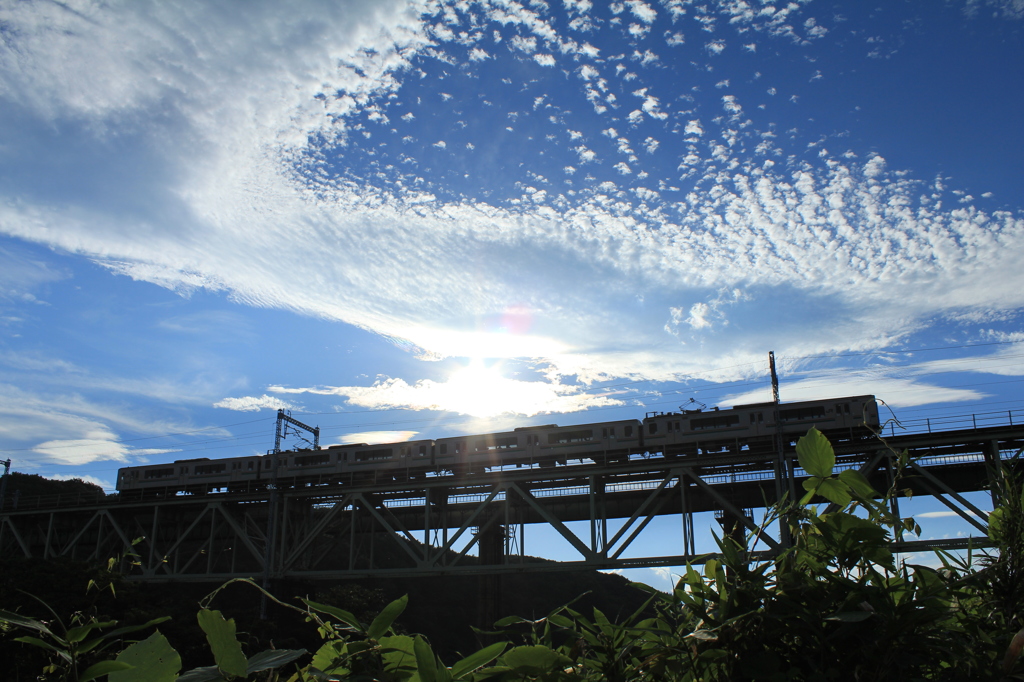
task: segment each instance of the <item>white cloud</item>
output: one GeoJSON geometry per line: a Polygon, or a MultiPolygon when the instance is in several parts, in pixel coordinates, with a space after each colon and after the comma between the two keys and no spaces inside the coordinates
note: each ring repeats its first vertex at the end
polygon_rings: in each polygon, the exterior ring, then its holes
{"type": "Polygon", "coordinates": [[[392,443],[406,442],[412,440],[419,432],[404,430],[400,431],[390,430],[388,431],[366,431],[346,434],[338,439],[338,444],[358,444],[362,443],[369,444],[392,443]]]}
{"type": "Polygon", "coordinates": [[[721,54],[726,48],[726,44],[724,40],[716,40],[710,42],[705,45],[705,48],[710,54],[715,55],[721,54]]]}
{"type": "Polygon", "coordinates": [[[646,24],[650,24],[654,22],[657,17],[657,13],[655,9],[641,0],[627,0],[626,4],[634,16],[646,24]]]}
{"type": "Polygon", "coordinates": [[[705,303],[696,303],[690,309],[689,316],[683,321],[695,330],[711,327],[712,323],[707,318],[711,308],[705,303]]]}
{"type": "Polygon", "coordinates": [[[99,486],[106,492],[110,492],[114,490],[114,484],[108,481],[86,474],[77,475],[73,474],[55,474],[57,475],[46,476],[46,478],[63,481],[77,479],[99,486]]]}
{"type": "Polygon", "coordinates": [[[280,399],[265,394],[258,397],[225,398],[213,404],[213,407],[245,412],[253,412],[265,409],[277,410],[282,409],[292,409],[294,406],[280,399]]]}
{"type": "MultiPolygon", "coordinates": [[[[857,371],[847,370],[831,375],[826,379],[810,379],[786,381],[782,391],[782,399],[786,402],[820,399],[833,396],[850,395],[874,395],[892,407],[905,408],[934,404],[976,401],[983,398],[985,394],[975,390],[944,387],[935,383],[891,376],[885,369],[877,368],[872,370],[857,371]]],[[[743,404],[771,400],[770,390],[765,389],[729,397],[725,402],[729,404],[743,404]]]]}
{"type": "MultiPolygon", "coordinates": [[[[53,389],[44,384],[29,392],[11,384],[0,384],[0,438],[19,454],[14,457],[20,470],[51,472],[54,465],[78,465],[101,461],[129,462],[134,458],[176,451],[168,448],[139,448],[137,442],[122,441],[118,429],[137,434],[159,435],[190,430],[186,425],[165,420],[147,420],[121,406],[93,401],[58,384],[53,389]],[[38,434],[46,434],[41,443],[38,434]]],[[[227,435],[226,431],[218,429],[206,432],[217,436],[227,435]]]]}
{"type": "MultiPolygon", "coordinates": [[[[615,187],[614,168],[581,142],[592,129],[570,131],[571,149],[596,177],[574,179],[572,201],[552,190],[523,204],[447,199],[443,189],[410,182],[395,192],[343,177],[320,177],[310,160],[325,149],[309,146],[320,136],[343,147],[353,114],[399,93],[400,77],[416,78],[410,57],[429,43],[419,10],[401,3],[340,3],[279,13],[267,5],[242,13],[204,3],[175,7],[143,2],[120,6],[86,5],[78,16],[52,5],[19,3],[7,10],[8,36],[0,60],[0,120],[33,120],[23,131],[26,145],[5,148],[2,163],[10,184],[0,191],[0,233],[98,261],[112,271],[185,294],[200,288],[226,294],[239,304],[283,309],[347,323],[406,342],[425,356],[471,356],[482,340],[473,325],[525,300],[537,311],[533,330],[493,345],[495,356],[544,358],[582,376],[673,375],[759,357],[769,342],[793,354],[889,342],[933,320],[974,308],[1005,312],[1024,306],[1024,273],[1016,262],[1024,247],[1024,219],[1017,213],[922,201],[922,186],[887,170],[882,156],[808,166],[747,164],[714,132],[715,152],[695,139],[678,152],[702,190],[656,207],[639,205],[651,196],[615,187]],[[825,313],[814,331],[760,318],[752,302],[743,338],[715,325],[699,329],[715,336],[715,349],[668,348],[655,355],[645,350],[664,342],[664,310],[679,300],[706,300],[723,287],[750,290],[761,308],[774,290],[825,313]],[[23,163],[60,148],[67,178],[94,178],[97,191],[54,202],[37,187],[16,184],[23,163]],[[618,306],[643,291],[658,306],[618,306]],[[75,129],[75,146],[60,136],[75,129]]],[[[533,32],[516,45],[594,55],[585,45],[572,48],[526,8],[508,21],[533,32]]],[[[645,92],[643,108],[624,115],[630,125],[662,126],[657,99],[645,92]]],[[[413,385],[374,388],[367,402],[407,391],[404,404],[428,403],[427,389],[413,385]]],[[[789,10],[780,8],[769,17],[738,17],[784,34],[789,10]]],[[[104,440],[83,423],[51,440],[104,440]]],[[[584,62],[576,73],[597,92],[598,68],[584,62]]],[[[696,108],[684,134],[705,136],[696,108]]],[[[623,58],[650,64],[658,57],[639,49],[623,58]]],[[[408,126],[428,119],[403,101],[408,126]]],[[[729,114],[743,112],[735,98],[721,100],[729,114]]],[[[56,275],[28,270],[24,282],[56,275]]],[[[683,319],[710,320],[686,308],[683,319]]],[[[962,400],[971,391],[944,394],[962,400]]]]}
{"type": "Polygon", "coordinates": [[[734,116],[737,116],[742,113],[742,108],[736,100],[735,95],[727,95],[722,97],[723,107],[726,111],[734,116]]]}
{"type": "Polygon", "coordinates": [[[582,145],[575,148],[581,163],[588,163],[596,160],[596,152],[593,151],[582,145]]]}
{"type": "Polygon", "coordinates": [[[536,414],[574,412],[596,407],[622,405],[621,401],[611,397],[581,393],[579,387],[544,381],[523,381],[505,378],[499,372],[468,369],[454,375],[445,382],[423,380],[410,384],[399,378],[384,378],[367,387],[360,386],[305,388],[270,387],[271,391],[290,394],[307,393],[344,397],[350,404],[371,409],[390,409],[435,410],[458,413],[479,417],[492,417],[504,414],[531,416],[536,414]]]}
{"type": "MultiPolygon", "coordinates": [[[[914,514],[914,519],[952,518],[960,518],[962,515],[951,510],[942,511],[926,512],[914,514]]],[[[977,516],[974,512],[970,510],[964,509],[963,513],[969,516],[977,516]]]]}

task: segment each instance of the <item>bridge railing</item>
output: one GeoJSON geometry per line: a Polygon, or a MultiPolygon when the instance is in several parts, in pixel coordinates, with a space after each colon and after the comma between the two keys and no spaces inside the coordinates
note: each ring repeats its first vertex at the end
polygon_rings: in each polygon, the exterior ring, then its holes
{"type": "Polygon", "coordinates": [[[984,428],[1000,426],[1018,426],[1024,424],[1024,410],[1005,410],[959,415],[954,415],[901,420],[892,418],[885,422],[883,428],[883,435],[890,436],[904,435],[918,433],[930,433],[961,430],[974,430],[984,428]]]}
{"type": "Polygon", "coordinates": [[[101,504],[117,497],[114,495],[107,495],[103,493],[91,492],[79,492],[50,495],[30,496],[26,495],[20,496],[8,493],[0,506],[0,511],[9,511],[53,508],[58,507],[83,506],[101,504]]]}

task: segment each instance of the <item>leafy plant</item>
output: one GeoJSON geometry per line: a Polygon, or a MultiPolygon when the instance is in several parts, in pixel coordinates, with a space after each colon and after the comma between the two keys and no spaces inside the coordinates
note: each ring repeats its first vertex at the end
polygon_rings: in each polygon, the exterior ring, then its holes
{"type": "Polygon", "coordinates": [[[124,636],[166,621],[167,617],[155,619],[141,625],[123,627],[101,632],[116,625],[116,621],[101,622],[94,617],[86,617],[79,613],[73,614],[66,625],[50,606],[39,600],[54,619],[47,621],[28,617],[10,611],[0,610],[0,622],[8,625],[35,633],[14,638],[14,640],[44,649],[51,654],[51,661],[43,670],[44,679],[67,680],[71,682],[88,682],[108,674],[128,669],[132,664],[116,660],[97,660],[103,652],[107,650],[124,636]]]}

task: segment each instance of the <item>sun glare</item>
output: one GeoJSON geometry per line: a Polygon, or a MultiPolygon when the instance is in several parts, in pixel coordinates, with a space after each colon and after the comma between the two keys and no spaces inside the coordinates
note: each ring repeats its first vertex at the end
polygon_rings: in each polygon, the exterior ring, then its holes
{"type": "Polygon", "coordinates": [[[506,413],[520,412],[524,397],[523,382],[508,379],[502,375],[499,368],[486,366],[482,360],[473,359],[467,366],[454,372],[445,384],[451,409],[478,417],[491,417],[506,413]]]}

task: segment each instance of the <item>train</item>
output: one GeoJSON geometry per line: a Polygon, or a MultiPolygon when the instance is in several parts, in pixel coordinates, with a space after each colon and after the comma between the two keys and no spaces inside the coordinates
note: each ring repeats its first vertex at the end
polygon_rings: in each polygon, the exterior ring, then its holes
{"type": "MultiPolygon", "coordinates": [[[[774,402],[719,408],[682,409],[678,412],[648,412],[643,420],[635,419],[566,426],[546,425],[523,427],[503,432],[381,444],[346,444],[302,450],[216,459],[204,458],[120,468],[115,489],[124,496],[198,494],[260,490],[269,487],[290,487],[316,485],[364,485],[415,480],[433,476],[452,476],[459,479],[506,467],[553,467],[575,462],[610,464],[625,462],[636,456],[660,456],[668,459],[689,458],[731,453],[767,454],[774,451],[776,430],[774,402]]],[[[879,428],[878,406],[873,394],[779,404],[779,421],[784,441],[790,444],[813,426],[832,439],[844,440],[866,438],[879,428]]]]}

